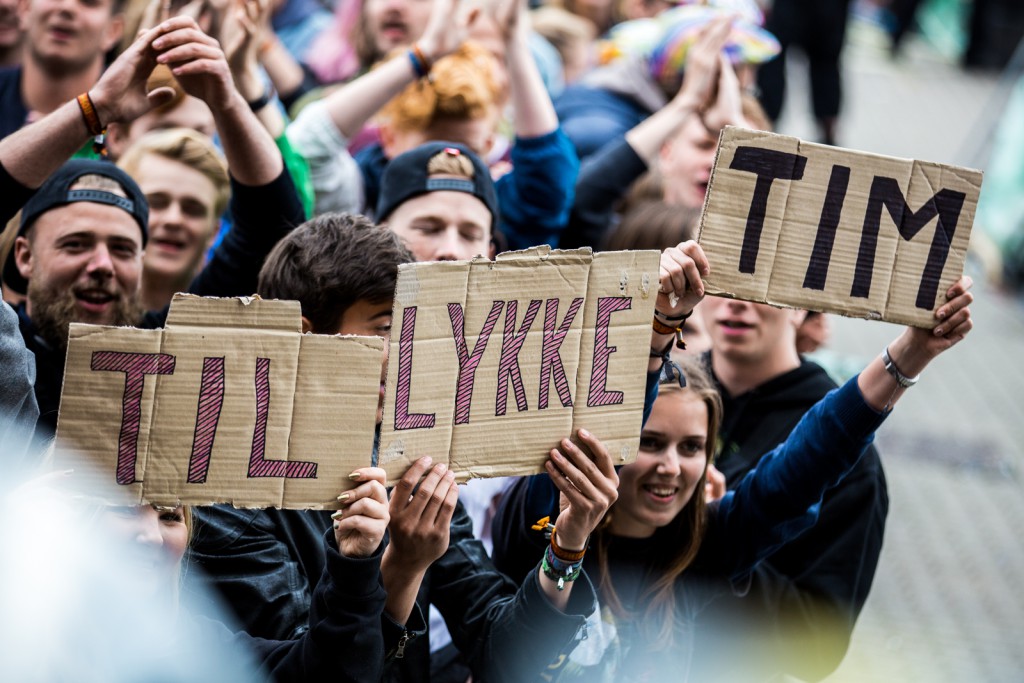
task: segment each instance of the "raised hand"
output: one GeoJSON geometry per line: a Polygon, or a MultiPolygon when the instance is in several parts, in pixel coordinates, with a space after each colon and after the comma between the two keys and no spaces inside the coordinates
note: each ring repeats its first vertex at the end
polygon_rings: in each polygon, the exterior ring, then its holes
{"type": "Polygon", "coordinates": [[[551,450],[549,460],[545,462],[545,467],[551,479],[560,492],[559,514],[555,524],[558,545],[569,552],[585,549],[589,537],[617,498],[618,475],[615,471],[611,456],[602,442],[585,429],[580,429],[577,434],[582,445],[588,452],[567,438],[563,439],[558,448],[551,450]]]}
{"type": "Polygon", "coordinates": [[[361,483],[355,488],[339,496],[340,509],[332,516],[335,520],[333,526],[338,549],[341,554],[348,557],[366,557],[372,555],[377,549],[382,541],[390,519],[385,486],[386,474],[382,468],[363,468],[358,471],[361,483]]]}
{"type": "Polygon", "coordinates": [[[968,276],[964,275],[946,291],[947,301],[936,310],[935,315],[937,323],[931,330],[913,327],[908,327],[901,336],[889,346],[890,355],[904,374],[911,376],[917,375],[930,361],[964,339],[973,327],[969,306],[973,301],[973,294],[969,291],[974,281],[968,276]]]}
{"type": "Polygon", "coordinates": [[[454,480],[454,474],[442,462],[431,468],[431,458],[425,457],[416,461],[392,490],[390,502],[390,544],[386,552],[396,560],[400,559],[406,570],[422,571],[445,553],[448,547],[451,521],[458,497],[458,487],[454,480]]]}
{"type": "Polygon", "coordinates": [[[234,86],[228,64],[218,41],[202,32],[195,20],[189,17],[179,16],[160,25],[165,27],[175,23],[152,43],[153,49],[157,51],[156,61],[169,67],[186,93],[203,100],[216,113],[239,103],[241,99],[234,86]]]}
{"type": "Polygon", "coordinates": [[[720,84],[722,61],[721,54],[730,34],[735,17],[731,15],[718,18],[708,24],[687,52],[683,81],[675,99],[685,102],[699,112],[703,112],[711,108],[714,103],[716,86],[720,84]]]}
{"type": "Polygon", "coordinates": [[[705,127],[711,132],[717,132],[727,125],[741,125],[745,123],[742,112],[742,91],[739,80],[731,63],[723,52],[719,52],[718,80],[714,102],[703,111],[702,118],[705,127]]]}
{"type": "Polygon", "coordinates": [[[710,266],[703,251],[697,242],[690,240],[665,250],[662,254],[659,271],[659,286],[656,311],[670,317],[687,314],[701,301],[705,293],[702,277],[710,274],[710,266]]]}
{"type": "Polygon", "coordinates": [[[467,39],[470,28],[479,16],[480,8],[468,0],[435,0],[426,28],[417,43],[429,61],[434,61],[456,50],[467,39]]]}

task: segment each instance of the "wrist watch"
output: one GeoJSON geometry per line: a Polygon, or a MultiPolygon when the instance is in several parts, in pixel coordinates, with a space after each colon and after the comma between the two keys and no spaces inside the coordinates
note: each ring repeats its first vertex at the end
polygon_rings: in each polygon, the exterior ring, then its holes
{"type": "Polygon", "coordinates": [[[913,377],[908,377],[900,371],[891,358],[888,351],[888,347],[885,347],[882,352],[882,359],[885,370],[894,378],[898,385],[904,388],[909,388],[915,385],[919,381],[919,376],[913,377]]]}

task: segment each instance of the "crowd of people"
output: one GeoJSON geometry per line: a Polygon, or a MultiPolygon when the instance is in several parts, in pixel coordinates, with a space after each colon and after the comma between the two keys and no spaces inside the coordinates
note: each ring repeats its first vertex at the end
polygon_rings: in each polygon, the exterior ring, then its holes
{"type": "MultiPolygon", "coordinates": [[[[246,651],[264,676],[281,681],[609,681],[822,679],[838,667],[870,588],[882,545],[889,497],[873,434],[930,362],[970,333],[971,280],[964,276],[945,292],[932,329],[907,328],[843,387],[801,353],[821,343],[822,314],[706,296],[702,279],[714,268],[693,238],[723,126],[769,129],[778,89],[755,93],[759,66],[781,50],[755,0],[567,2],[530,8],[524,0],[338,0],[332,8],[313,0],[24,0],[8,13],[5,0],[0,27],[0,171],[3,299],[0,309],[0,434],[4,471],[26,482],[12,500],[31,507],[57,426],[70,322],[161,328],[175,292],[224,297],[252,295],[300,301],[303,332],[389,337],[398,269],[402,263],[466,259],[535,246],[659,250],[661,258],[638,458],[618,467],[597,433],[580,430],[553,444],[542,475],[459,486],[447,466],[422,457],[388,490],[373,449],[332,511],[236,508],[231,506],[90,508],[76,524],[102,527],[148,555],[130,571],[145,574],[147,591],[174,605],[193,595],[163,632],[167,654],[184,631],[246,651]]],[[[839,93],[837,82],[818,111],[824,140],[834,140],[839,93]]],[[[73,472],[58,483],[74,490],[73,472]]]]}

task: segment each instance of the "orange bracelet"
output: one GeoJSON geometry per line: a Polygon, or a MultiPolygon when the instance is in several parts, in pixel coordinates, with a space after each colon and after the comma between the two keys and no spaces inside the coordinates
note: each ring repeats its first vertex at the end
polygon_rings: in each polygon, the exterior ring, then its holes
{"type": "Polygon", "coordinates": [[[576,563],[584,558],[586,551],[586,546],[583,550],[576,552],[569,552],[559,547],[555,539],[555,532],[553,532],[551,538],[551,549],[556,558],[565,562],[572,563],[576,563]]]}
{"type": "Polygon", "coordinates": [[[91,136],[99,136],[104,134],[105,129],[100,120],[88,92],[80,95],[76,98],[88,131],[91,136]]]}
{"type": "Polygon", "coordinates": [[[659,334],[676,334],[678,329],[679,328],[667,325],[654,318],[652,320],[652,329],[659,334]]]}

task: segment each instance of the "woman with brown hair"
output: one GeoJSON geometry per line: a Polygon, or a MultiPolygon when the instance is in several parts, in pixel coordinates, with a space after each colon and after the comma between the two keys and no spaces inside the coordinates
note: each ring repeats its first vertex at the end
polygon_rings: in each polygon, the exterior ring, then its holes
{"type": "MultiPolygon", "coordinates": [[[[742,589],[762,559],[815,524],[821,496],[854,466],[901,395],[934,358],[964,338],[971,328],[969,278],[963,278],[947,291],[947,301],[938,310],[935,330],[908,328],[855,378],[816,403],[784,443],[765,455],[737,487],[709,505],[704,492],[708,468],[714,458],[722,404],[704,368],[688,357],[679,366],[669,361],[663,364],[658,393],[642,431],[637,459],[619,468],[615,481],[619,496],[582,550],[569,555],[559,545],[557,531],[538,519],[556,512],[560,502],[551,480],[542,476],[520,480],[506,495],[495,521],[495,565],[515,579],[530,569],[520,558],[535,558],[538,547],[546,547],[546,561],[557,574],[582,566],[597,585],[600,605],[587,620],[587,638],[578,641],[549,666],[550,680],[618,681],[626,676],[643,681],[684,680],[690,675],[698,617],[717,596],[742,589]],[[547,527],[549,540],[538,532],[547,527]]],[[[687,274],[689,289],[702,292],[700,281],[687,274]]],[[[664,323],[656,312],[655,332],[664,323]]]]}

